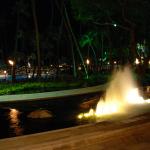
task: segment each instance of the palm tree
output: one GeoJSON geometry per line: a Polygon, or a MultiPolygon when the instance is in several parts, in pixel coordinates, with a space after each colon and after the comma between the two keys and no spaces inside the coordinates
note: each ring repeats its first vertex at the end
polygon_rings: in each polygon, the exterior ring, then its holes
{"type": "Polygon", "coordinates": [[[82,64],[83,65],[86,76],[87,79],[88,77],[88,73],[85,63],[83,59],[82,53],[81,53],[79,45],[77,40],[74,34],[70,21],[66,7],[63,1],[62,4],[61,2],[62,6],[59,6],[58,2],[56,1],[58,0],[54,1],[56,2],[56,5],[59,10],[61,15],[66,29],[68,33],[69,38],[71,45],[72,56],[73,64],[74,69],[73,67],[74,77],[78,76],[77,75],[76,72],[76,68],[74,67],[76,67],[75,63],[74,50],[73,51],[74,46],[72,45],[75,45],[75,47],[78,53],[81,60],[82,64]]]}
{"type": "Polygon", "coordinates": [[[97,35],[97,33],[95,32],[88,32],[88,33],[83,35],[80,40],[80,42],[79,42],[82,48],[84,47],[88,47],[89,49],[90,50],[91,50],[93,54],[93,58],[95,63],[96,68],[98,64],[98,60],[96,55],[96,51],[94,45],[95,38],[97,35]]]}
{"type": "Polygon", "coordinates": [[[36,9],[35,0],[31,0],[32,6],[32,11],[34,23],[35,29],[35,34],[36,42],[37,56],[38,68],[37,73],[37,77],[40,77],[41,75],[41,60],[40,45],[39,34],[38,25],[36,13],[36,9]]]}
{"type": "Polygon", "coordinates": [[[67,10],[64,4],[64,10],[66,22],[68,27],[70,31],[70,33],[75,44],[77,52],[78,52],[80,58],[85,72],[86,76],[87,79],[88,77],[88,73],[85,63],[83,59],[82,53],[81,53],[79,45],[77,40],[72,29],[68,14],[67,10]]]}

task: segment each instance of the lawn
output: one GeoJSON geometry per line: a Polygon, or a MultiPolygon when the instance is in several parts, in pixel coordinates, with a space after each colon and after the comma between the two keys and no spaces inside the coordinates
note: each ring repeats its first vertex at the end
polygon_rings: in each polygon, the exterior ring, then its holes
{"type": "Polygon", "coordinates": [[[78,88],[90,86],[92,86],[105,83],[107,82],[107,78],[109,78],[105,75],[99,75],[93,76],[93,75],[88,78],[90,79],[86,79],[71,81],[30,81],[14,83],[8,82],[7,83],[3,82],[0,83],[0,95],[18,94],[33,93],[46,92],[62,90],[78,88]]]}
{"type": "MultiPolygon", "coordinates": [[[[34,93],[44,92],[48,92],[62,90],[72,89],[85,87],[98,85],[103,84],[104,84],[110,80],[111,76],[111,74],[109,73],[104,74],[100,73],[98,75],[98,73],[94,75],[90,75],[88,79],[84,79],[68,81],[43,81],[45,80],[38,81],[32,80],[24,82],[13,83],[9,82],[0,82],[0,95],[21,94],[34,93]]],[[[150,75],[148,74],[147,74],[144,76],[140,77],[136,74],[133,75],[133,76],[136,81],[142,85],[140,86],[145,86],[150,85],[150,75]]]]}

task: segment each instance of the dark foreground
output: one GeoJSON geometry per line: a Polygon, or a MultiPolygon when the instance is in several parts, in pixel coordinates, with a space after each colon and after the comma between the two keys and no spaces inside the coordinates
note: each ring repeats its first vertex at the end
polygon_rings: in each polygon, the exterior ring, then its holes
{"type": "Polygon", "coordinates": [[[137,150],[150,149],[150,131],[149,133],[150,123],[149,114],[145,114],[132,119],[130,117],[130,119],[114,122],[103,122],[80,126],[64,129],[55,131],[36,134],[19,137],[7,139],[0,140],[0,145],[1,145],[0,149],[5,150],[12,150],[21,149],[26,150],[30,149],[35,150],[55,150],[53,149],[62,150],[84,150],[82,149],[91,150],[101,150],[105,149],[109,150],[137,150]]]}
{"type": "Polygon", "coordinates": [[[82,123],[77,121],[77,116],[80,112],[84,112],[90,108],[96,106],[98,99],[99,101],[100,93],[94,93],[92,94],[88,94],[77,96],[73,96],[55,99],[53,100],[42,100],[28,101],[28,100],[21,102],[14,102],[0,103],[0,139],[5,138],[17,136],[21,136],[23,135],[36,133],[53,130],[59,129],[76,126],[82,123]],[[48,118],[35,118],[37,119],[28,118],[28,115],[35,110],[47,110],[52,113],[52,117],[48,118]],[[87,102],[90,101],[90,103],[87,102]]]}

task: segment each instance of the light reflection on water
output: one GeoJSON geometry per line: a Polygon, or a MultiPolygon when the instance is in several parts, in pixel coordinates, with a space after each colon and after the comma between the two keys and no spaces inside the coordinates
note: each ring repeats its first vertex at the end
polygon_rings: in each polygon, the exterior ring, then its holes
{"type": "MultiPolygon", "coordinates": [[[[75,126],[83,123],[79,122],[76,117],[79,112],[84,111],[91,107],[95,103],[99,100],[99,93],[95,93],[93,94],[85,95],[81,96],[67,97],[52,101],[47,100],[43,101],[29,102],[23,103],[25,102],[19,103],[8,103],[1,106],[0,107],[0,139],[5,138],[17,136],[30,134],[42,132],[59,129],[75,126]],[[38,118],[36,119],[28,118],[28,115],[32,112],[33,112],[40,109],[45,110],[52,112],[53,116],[50,118],[38,118]],[[88,100],[90,101],[85,103],[85,101],[89,101],[88,100]],[[94,100],[97,99],[96,101],[94,100]]],[[[85,123],[84,121],[83,124],[85,123]]]]}
{"type": "Polygon", "coordinates": [[[15,135],[18,135],[16,136],[21,135],[23,134],[23,128],[21,128],[20,123],[20,119],[18,118],[21,112],[18,111],[20,110],[14,109],[10,109],[9,117],[10,121],[10,128],[14,130],[15,135]]]}

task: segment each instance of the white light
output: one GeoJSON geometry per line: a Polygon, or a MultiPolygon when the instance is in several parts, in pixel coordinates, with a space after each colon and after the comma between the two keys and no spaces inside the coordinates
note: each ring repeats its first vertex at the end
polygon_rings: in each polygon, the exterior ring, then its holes
{"type": "Polygon", "coordinates": [[[28,67],[31,68],[31,65],[29,61],[28,63],[28,67]]]}
{"type": "Polygon", "coordinates": [[[82,69],[80,65],[78,68],[78,70],[81,70],[82,69]]]}
{"type": "Polygon", "coordinates": [[[139,60],[136,58],[135,63],[136,65],[140,64],[139,60]]]}
{"type": "Polygon", "coordinates": [[[31,75],[28,75],[28,78],[31,78],[31,75]]]}
{"type": "Polygon", "coordinates": [[[117,24],[113,24],[114,27],[117,27],[117,24]]]}
{"type": "Polygon", "coordinates": [[[6,72],[8,71],[4,70],[4,74],[8,73],[6,72]]]}
{"type": "Polygon", "coordinates": [[[87,66],[88,65],[90,64],[90,60],[88,58],[86,61],[87,66]]]}
{"type": "Polygon", "coordinates": [[[14,61],[10,60],[8,60],[9,63],[12,67],[14,65],[14,61]]]}
{"type": "Polygon", "coordinates": [[[115,64],[118,62],[114,61],[114,65],[115,64]]]}

